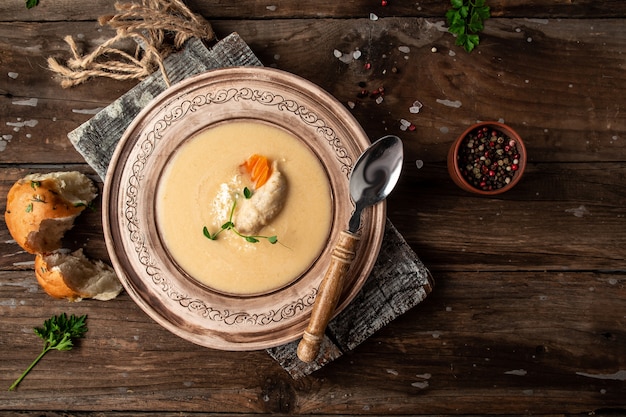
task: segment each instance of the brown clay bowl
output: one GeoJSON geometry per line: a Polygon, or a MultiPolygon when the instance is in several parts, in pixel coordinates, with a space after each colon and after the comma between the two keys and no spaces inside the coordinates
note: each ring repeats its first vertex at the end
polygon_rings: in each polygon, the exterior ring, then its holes
{"type": "Polygon", "coordinates": [[[520,136],[510,127],[502,123],[490,121],[475,124],[467,128],[453,143],[449,151],[447,159],[448,172],[455,184],[465,191],[481,195],[495,195],[503,193],[511,189],[521,180],[526,166],[527,158],[526,148],[520,136]]]}

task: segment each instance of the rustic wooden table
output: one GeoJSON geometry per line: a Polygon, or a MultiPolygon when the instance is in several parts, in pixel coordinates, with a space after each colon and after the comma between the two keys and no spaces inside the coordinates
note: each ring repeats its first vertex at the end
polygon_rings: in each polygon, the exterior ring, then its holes
{"type": "MultiPolygon", "coordinates": [[[[32,257],[14,244],[3,222],[0,226],[0,386],[1,415],[174,415],[196,413],[243,415],[278,413],[332,415],[445,415],[478,414],[523,415],[626,414],[626,116],[624,110],[626,91],[626,2],[487,0],[493,9],[477,49],[469,54],[456,45],[444,22],[447,1],[350,1],[284,2],[187,0],[188,7],[209,19],[219,38],[237,31],[265,65],[295,73],[323,87],[343,103],[355,102],[352,112],[372,138],[391,133],[401,136],[405,145],[405,169],[398,187],[388,202],[388,216],[432,273],[437,284],[426,301],[386,326],[356,349],[309,376],[294,381],[266,352],[221,352],[190,344],[158,326],[125,294],[110,302],[85,301],[74,304],[49,298],[34,280],[32,257]],[[530,161],[524,178],[512,191],[495,198],[476,197],[457,188],[446,173],[446,153],[455,137],[476,120],[501,120],[517,130],[526,141],[530,161]],[[89,333],[73,351],[49,353],[14,392],[5,390],[41,350],[41,342],[31,331],[45,319],[61,312],[89,315],[89,333]],[[384,101],[357,97],[362,89],[373,90],[384,87],[384,101]],[[360,59],[338,60],[333,51],[348,55],[359,49],[360,59]],[[416,100],[424,104],[418,114],[408,110],[416,100]],[[402,131],[401,119],[408,120],[415,127],[402,131]]],[[[96,79],[75,88],[62,89],[46,67],[46,57],[68,58],[70,52],[62,37],[70,34],[88,49],[112,35],[110,29],[98,26],[97,16],[114,12],[112,0],[42,0],[39,6],[27,11],[22,0],[3,0],[0,7],[0,194],[4,196],[14,181],[30,172],[78,169],[98,179],[65,136],[137,83],[96,79]]],[[[92,256],[107,259],[99,210],[82,214],[68,239],[92,256]]]]}

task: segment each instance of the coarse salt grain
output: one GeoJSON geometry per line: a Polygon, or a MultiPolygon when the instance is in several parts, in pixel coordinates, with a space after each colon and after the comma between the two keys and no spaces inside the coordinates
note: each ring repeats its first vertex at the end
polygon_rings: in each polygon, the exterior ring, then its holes
{"type": "Polygon", "coordinates": [[[409,112],[415,114],[419,113],[423,105],[421,102],[417,101],[416,100],[410,108],[409,107],[409,112]]]}
{"type": "Polygon", "coordinates": [[[410,48],[407,46],[400,46],[399,45],[398,50],[403,53],[408,53],[410,52],[410,48]]]}
{"type": "Polygon", "coordinates": [[[343,53],[337,49],[336,48],[333,52],[334,56],[337,58],[338,58],[342,57],[343,53]]]}
{"type": "Polygon", "coordinates": [[[354,60],[355,59],[359,59],[360,58],[362,54],[360,50],[355,50],[352,55],[353,55],[354,60]]]}
{"type": "Polygon", "coordinates": [[[371,21],[376,21],[378,20],[378,16],[376,14],[372,13],[370,13],[369,17],[371,21]]]}

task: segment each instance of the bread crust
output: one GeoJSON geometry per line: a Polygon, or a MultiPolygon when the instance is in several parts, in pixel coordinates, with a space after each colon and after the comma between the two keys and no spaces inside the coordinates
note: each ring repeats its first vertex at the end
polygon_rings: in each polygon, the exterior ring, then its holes
{"type": "Polygon", "coordinates": [[[117,297],[123,288],[112,267],[99,260],[93,261],[85,257],[81,249],[71,253],[67,250],[61,249],[63,235],[72,228],[75,219],[95,198],[97,189],[88,176],[76,171],[42,174],[31,174],[17,181],[8,192],[5,219],[8,230],[17,243],[26,251],[35,255],[35,273],[37,281],[45,292],[53,298],[79,301],[84,298],[92,298],[105,301],[117,297]]]}
{"type": "Polygon", "coordinates": [[[61,250],[46,254],[37,254],[35,258],[35,275],[42,289],[49,295],[55,298],[76,301],[86,298],[91,298],[104,301],[117,297],[123,288],[112,268],[101,261],[88,259],[83,253],[81,248],[71,253],[66,250],[61,250]]]}
{"type": "Polygon", "coordinates": [[[86,187],[89,200],[75,199],[71,201],[66,198],[66,184],[61,173],[56,173],[44,175],[29,175],[17,181],[8,192],[5,219],[8,230],[15,241],[25,250],[30,253],[48,252],[61,248],[61,239],[64,233],[72,227],[75,218],[80,214],[96,195],[93,183],[83,174],[73,172],[65,173],[67,178],[78,179],[82,187],[86,187]]]}
{"type": "Polygon", "coordinates": [[[37,254],[35,258],[35,274],[38,282],[42,289],[49,295],[54,298],[61,299],[67,299],[70,301],[75,301],[82,298],[82,295],[72,289],[66,284],[61,271],[49,268],[43,254],[37,254]]]}

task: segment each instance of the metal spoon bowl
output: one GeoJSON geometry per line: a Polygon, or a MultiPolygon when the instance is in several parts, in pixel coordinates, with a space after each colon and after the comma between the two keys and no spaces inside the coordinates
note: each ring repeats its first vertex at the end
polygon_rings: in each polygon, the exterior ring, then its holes
{"type": "Polygon", "coordinates": [[[384,200],[391,192],[396,184],[401,172],[403,159],[403,149],[401,140],[397,136],[390,135],[381,138],[369,146],[361,155],[355,164],[350,177],[350,195],[355,204],[355,209],[349,221],[348,229],[341,233],[332,254],[330,265],[320,285],[315,301],[309,323],[298,346],[297,352],[298,356],[302,361],[309,362],[317,357],[325,330],[333,314],[343,287],[343,280],[356,254],[356,247],[360,237],[357,233],[360,223],[362,210],[384,200]]]}

